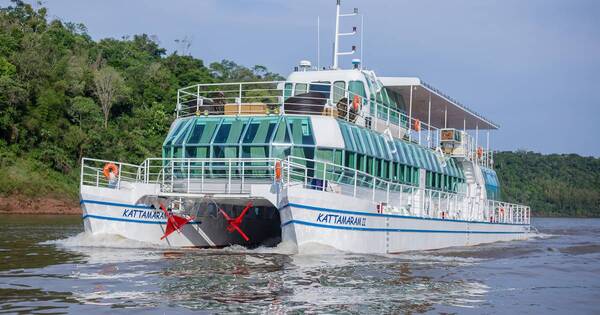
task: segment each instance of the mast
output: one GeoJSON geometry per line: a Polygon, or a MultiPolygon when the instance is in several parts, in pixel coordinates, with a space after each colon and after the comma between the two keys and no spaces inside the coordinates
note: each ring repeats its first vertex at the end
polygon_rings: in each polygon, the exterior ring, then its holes
{"type": "Polygon", "coordinates": [[[336,9],[336,15],[335,30],[334,43],[333,64],[332,68],[337,70],[338,66],[338,56],[339,34],[339,28],[340,8],[340,4],[341,0],[337,0],[336,9]]]}
{"type": "Polygon", "coordinates": [[[336,5],[336,19],[335,28],[334,45],[333,58],[333,62],[332,69],[338,69],[338,56],[343,55],[350,55],[355,53],[356,47],[352,45],[352,50],[348,52],[339,52],[339,37],[344,36],[355,35],[357,30],[356,26],[353,27],[352,32],[346,33],[339,33],[339,22],[341,17],[345,17],[354,16],[358,14],[358,9],[355,7],[353,13],[345,14],[340,14],[340,9],[341,3],[340,5],[341,0],[337,0],[336,5]]]}

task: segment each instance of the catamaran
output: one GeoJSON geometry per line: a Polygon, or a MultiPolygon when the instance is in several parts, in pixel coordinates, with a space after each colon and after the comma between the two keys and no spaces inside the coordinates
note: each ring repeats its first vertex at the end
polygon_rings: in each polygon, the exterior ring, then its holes
{"type": "Polygon", "coordinates": [[[525,239],[530,236],[530,207],[501,201],[501,188],[493,167],[494,153],[490,148],[489,131],[499,129],[497,125],[416,77],[378,77],[374,71],[365,69],[357,58],[347,70],[338,65],[339,56],[354,54],[355,50],[339,52],[339,39],[357,32],[339,33],[340,18],[358,15],[358,11],[342,15],[337,0],[333,64],[330,68],[317,68],[302,60],[285,81],[195,84],[178,90],[175,117],[162,146],[162,157],[146,159],[141,165],[87,158],[82,159],[80,193],[85,232],[116,234],[134,240],[174,247],[222,247],[237,244],[249,247],[287,242],[295,244],[300,252],[308,244],[321,244],[345,251],[361,253],[391,253],[525,239]],[[485,146],[480,140],[480,132],[486,132],[485,146]]]}

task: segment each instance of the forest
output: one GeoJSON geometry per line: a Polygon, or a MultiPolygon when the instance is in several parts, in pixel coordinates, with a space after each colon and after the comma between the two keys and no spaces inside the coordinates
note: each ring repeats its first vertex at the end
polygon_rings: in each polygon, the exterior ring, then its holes
{"type": "MultiPolygon", "coordinates": [[[[241,81],[280,80],[281,76],[260,65],[246,67],[227,60],[206,64],[201,60],[183,52],[167,52],[154,37],[145,34],[95,41],[88,35],[85,25],[52,20],[47,17],[47,9],[42,7],[38,9],[20,1],[13,1],[10,6],[0,8],[0,196],[50,196],[77,200],[79,160],[86,156],[139,163],[147,156],[159,156],[162,142],[174,117],[177,88],[197,83],[241,81]]],[[[529,152],[498,152],[495,163],[506,201],[530,204],[535,215],[560,216],[600,216],[600,159],[575,155],[545,155],[529,152]]]]}

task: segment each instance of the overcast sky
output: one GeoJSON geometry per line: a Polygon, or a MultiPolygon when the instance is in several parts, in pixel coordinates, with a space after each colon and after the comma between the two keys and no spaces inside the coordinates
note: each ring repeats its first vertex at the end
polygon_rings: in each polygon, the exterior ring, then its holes
{"type": "MultiPolygon", "coordinates": [[[[592,0],[471,0],[365,1],[343,0],[342,5],[346,12],[357,6],[364,15],[364,64],[381,76],[417,76],[502,126],[492,134],[492,146],[501,150],[524,149],[547,153],[571,153],[600,156],[600,1],[592,0]]],[[[185,1],[47,0],[42,4],[49,8],[49,17],[67,21],[84,23],[93,39],[113,38],[142,33],[156,35],[160,44],[172,51],[185,49],[174,40],[187,39],[191,41],[190,54],[204,60],[206,64],[223,59],[229,59],[248,66],[260,64],[285,76],[300,59],[309,59],[316,65],[317,15],[321,22],[321,65],[331,65],[335,0],[278,1],[274,0],[185,1]]],[[[342,25],[342,31],[349,31],[353,25],[360,26],[360,20],[347,18],[342,25]]],[[[360,41],[342,40],[341,49],[346,50],[360,41]]],[[[340,65],[348,67],[351,58],[343,58],[340,65]]],[[[8,1],[0,0],[0,4],[7,5],[8,1]]]]}

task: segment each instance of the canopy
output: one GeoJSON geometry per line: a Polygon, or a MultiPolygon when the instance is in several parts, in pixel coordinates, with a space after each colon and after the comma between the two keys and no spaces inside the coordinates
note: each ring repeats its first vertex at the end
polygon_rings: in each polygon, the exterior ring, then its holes
{"type": "Polygon", "coordinates": [[[406,104],[407,115],[409,113],[410,93],[411,86],[413,88],[412,103],[412,117],[426,123],[429,121],[429,101],[431,98],[431,110],[430,117],[432,126],[438,128],[450,128],[461,129],[465,128],[469,130],[477,129],[498,129],[499,125],[489,120],[463,105],[416,77],[377,77],[388,90],[401,96],[406,104]]]}

